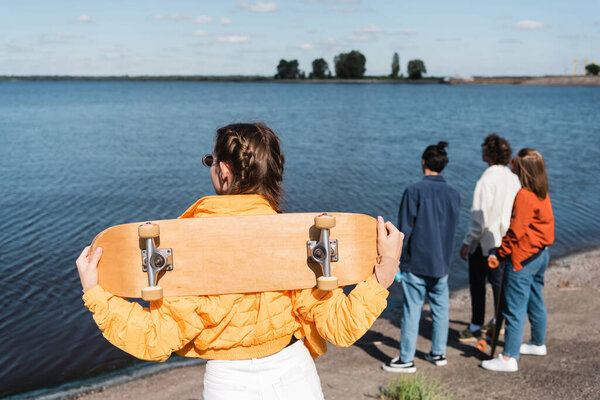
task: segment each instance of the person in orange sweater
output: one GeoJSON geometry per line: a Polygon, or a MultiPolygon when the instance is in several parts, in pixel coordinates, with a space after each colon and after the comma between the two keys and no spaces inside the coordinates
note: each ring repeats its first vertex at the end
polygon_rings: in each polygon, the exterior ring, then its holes
{"type": "MultiPolygon", "coordinates": [[[[518,361],[520,354],[542,356],[548,353],[545,345],[546,325],[546,310],[543,299],[544,274],[549,262],[548,246],[554,242],[554,220],[551,202],[548,192],[548,185],[545,162],[541,154],[532,149],[525,148],[520,151],[513,161],[513,170],[518,177],[522,186],[515,198],[510,225],[497,253],[500,258],[505,260],[504,293],[502,312],[505,319],[505,342],[503,353],[497,358],[481,362],[482,367],[489,370],[511,372],[518,371],[518,361]],[[526,315],[531,323],[531,342],[521,344],[524,332],[526,315]]],[[[493,253],[488,257],[498,259],[493,253]]]]}
{"type": "MultiPolygon", "coordinates": [[[[148,308],[113,295],[98,285],[97,264],[101,256],[101,248],[94,254],[89,254],[89,247],[85,248],[76,262],[84,294],[83,300],[106,339],[114,345],[138,358],[154,361],[165,361],[174,352],[180,355],[208,359],[204,380],[204,399],[323,399],[322,391],[313,359],[326,352],[326,339],[338,346],[350,346],[367,331],[386,306],[388,291],[399,265],[403,236],[392,224],[378,217],[378,258],[371,278],[360,283],[346,296],[341,288],[328,293],[313,289],[205,296],[167,297],[150,303],[148,308]]],[[[219,216],[275,214],[281,212],[280,201],[284,160],[278,138],[273,131],[262,123],[242,124],[229,125],[218,129],[213,153],[203,157],[203,164],[210,168],[210,176],[217,195],[201,198],[179,218],[205,218],[219,216]]]]}

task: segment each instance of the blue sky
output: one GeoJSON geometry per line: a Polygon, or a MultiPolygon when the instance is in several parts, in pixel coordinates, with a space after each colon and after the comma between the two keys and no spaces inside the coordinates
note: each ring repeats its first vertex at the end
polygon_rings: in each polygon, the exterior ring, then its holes
{"type": "Polygon", "coordinates": [[[406,73],[406,63],[412,59],[423,59],[430,75],[525,75],[572,74],[575,58],[581,74],[584,60],[600,62],[600,0],[543,1],[431,0],[426,2],[338,0],[257,1],[123,0],[56,0],[50,1],[0,0],[0,75],[56,74],[97,75],[197,74],[202,75],[273,75],[280,59],[298,59],[301,69],[310,72],[312,60],[323,57],[332,68],[334,55],[352,50],[359,50],[367,57],[367,75],[389,74],[393,52],[399,52],[402,72],[406,73]]]}

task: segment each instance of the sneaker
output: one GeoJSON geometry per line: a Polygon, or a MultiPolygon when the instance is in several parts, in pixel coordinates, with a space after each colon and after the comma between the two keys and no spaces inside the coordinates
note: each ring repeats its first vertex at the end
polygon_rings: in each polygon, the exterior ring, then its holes
{"type": "Polygon", "coordinates": [[[491,331],[494,327],[495,323],[494,319],[491,319],[489,322],[484,325],[481,329],[483,332],[491,331]]]}
{"type": "Polygon", "coordinates": [[[460,342],[475,342],[482,336],[482,332],[481,329],[477,330],[473,332],[468,328],[465,329],[459,332],[458,338],[460,342]]]}
{"type": "MultiPolygon", "coordinates": [[[[495,325],[494,319],[492,319],[485,325],[481,328],[482,332],[485,332],[487,336],[492,336],[495,325]]],[[[504,321],[502,321],[499,332],[499,336],[503,336],[505,332],[504,325],[504,321]]]]}
{"type": "Polygon", "coordinates": [[[508,372],[514,372],[518,371],[518,367],[517,360],[511,357],[506,361],[501,353],[498,357],[490,360],[485,360],[481,362],[481,367],[487,370],[493,371],[508,372]]]}
{"type": "Polygon", "coordinates": [[[400,357],[397,357],[382,365],[382,369],[389,372],[402,373],[415,373],[416,369],[415,365],[413,361],[405,363],[400,361],[400,357]]]}
{"type": "Polygon", "coordinates": [[[547,349],[545,345],[535,345],[531,343],[525,343],[520,346],[520,354],[524,355],[528,355],[543,356],[547,355],[547,349]]]}
{"type": "Polygon", "coordinates": [[[426,360],[431,362],[437,366],[443,366],[447,365],[447,360],[445,356],[446,355],[434,355],[431,353],[425,355],[426,360]]]}

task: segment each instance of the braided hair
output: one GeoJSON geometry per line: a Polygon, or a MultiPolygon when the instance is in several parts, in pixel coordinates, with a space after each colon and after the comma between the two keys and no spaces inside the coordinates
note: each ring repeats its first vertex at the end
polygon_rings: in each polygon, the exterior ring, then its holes
{"type": "Polygon", "coordinates": [[[231,169],[233,175],[229,194],[261,194],[277,212],[281,212],[280,202],[282,193],[281,185],[283,173],[284,157],[281,152],[279,139],[271,129],[262,123],[236,123],[218,129],[215,144],[215,155],[218,161],[226,163],[231,169]]]}
{"type": "Polygon", "coordinates": [[[426,148],[422,156],[426,168],[432,171],[439,173],[445,168],[449,161],[445,149],[448,145],[448,143],[443,141],[439,141],[437,145],[431,145],[426,148]]]}

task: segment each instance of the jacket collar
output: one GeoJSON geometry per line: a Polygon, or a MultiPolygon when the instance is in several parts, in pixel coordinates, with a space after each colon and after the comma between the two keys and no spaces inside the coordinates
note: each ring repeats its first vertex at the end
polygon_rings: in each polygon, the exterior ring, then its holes
{"type": "Polygon", "coordinates": [[[442,175],[427,175],[422,179],[432,181],[445,182],[445,180],[442,175]]]}
{"type": "Polygon", "coordinates": [[[261,215],[276,214],[276,211],[271,207],[269,203],[263,196],[256,194],[245,194],[241,195],[219,195],[203,197],[187,209],[179,218],[217,217],[245,215],[261,215]]]}

